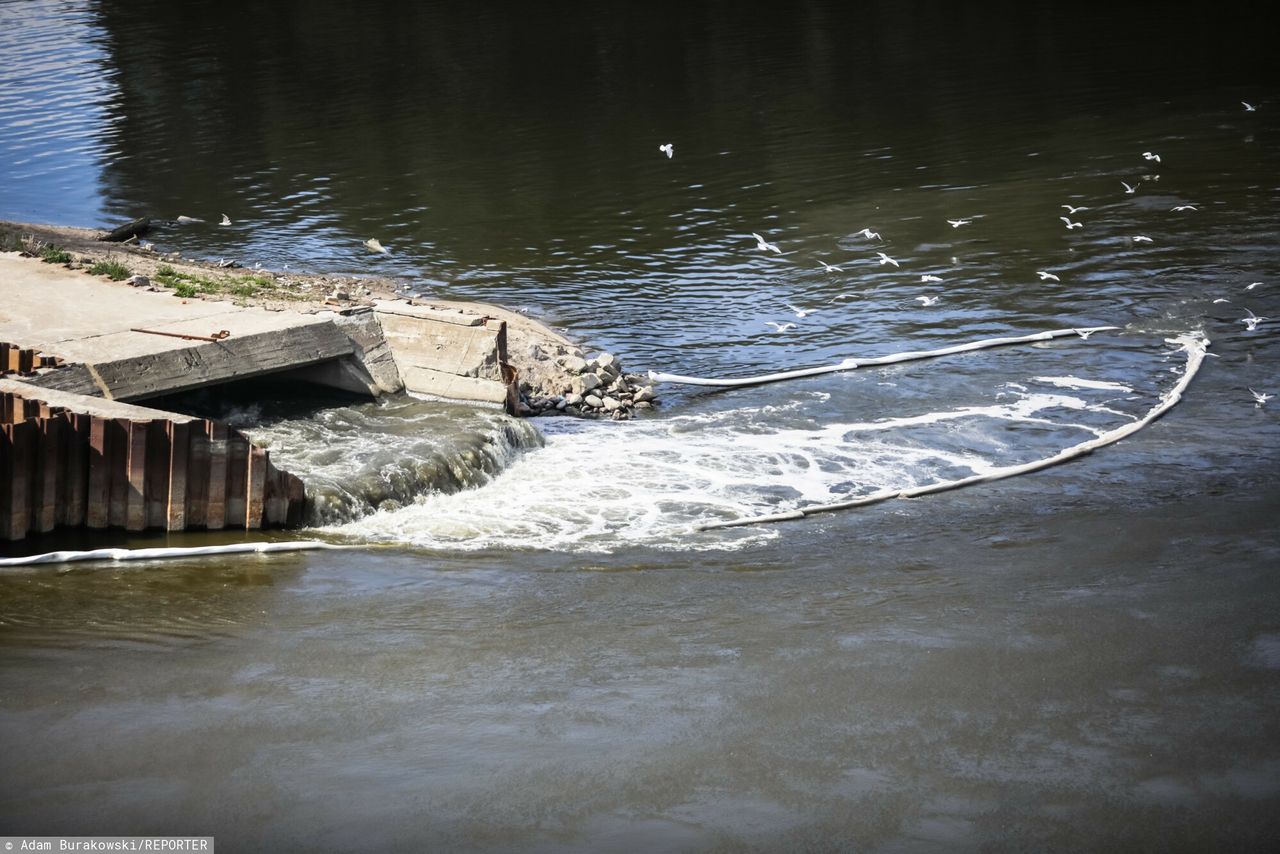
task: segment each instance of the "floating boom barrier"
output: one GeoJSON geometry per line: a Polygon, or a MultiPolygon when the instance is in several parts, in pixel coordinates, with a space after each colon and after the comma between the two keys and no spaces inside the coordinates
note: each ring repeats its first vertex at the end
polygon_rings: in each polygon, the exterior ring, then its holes
{"type": "MultiPolygon", "coordinates": [[[[1186,363],[1179,381],[1142,418],[1065,449],[1051,456],[1023,464],[994,469],[982,474],[905,489],[890,488],[849,500],[808,506],[781,513],[708,522],[697,525],[693,530],[702,531],[794,520],[818,514],[868,506],[898,498],[915,498],[1034,472],[1078,458],[1135,434],[1159,418],[1177,404],[1202,365],[1211,341],[1201,333],[1189,333],[1164,341],[1178,346],[1180,351],[1186,353],[1186,363]]],[[[865,360],[855,365],[888,364],[1008,344],[1021,343],[1072,334],[1087,334],[1117,327],[1098,327],[1091,329],[1054,331],[1020,338],[990,339],[940,350],[899,354],[875,360],[865,360]]],[[[840,365],[821,369],[809,369],[754,379],[758,382],[849,369],[848,364],[855,360],[848,360],[840,365]]]]}
{"type": "Polygon", "coordinates": [[[1037,342],[1075,335],[1086,339],[1095,332],[1116,330],[1115,325],[1101,327],[1075,328],[1045,331],[1024,336],[992,338],[926,351],[911,351],[880,357],[861,359],[848,358],[834,365],[820,366],[758,376],[732,379],[717,379],[699,378],[649,371],[650,381],[714,387],[744,387],[825,374],[934,358],[965,352],[1037,342]]]}
{"type": "Polygon", "coordinates": [[[242,543],[195,547],[161,547],[136,549],[110,548],[82,551],[61,551],[11,558],[0,558],[0,568],[53,563],[65,563],[85,561],[127,561],[184,558],[223,554],[288,552],[309,550],[353,548],[349,546],[335,545],[317,541],[289,541],[242,543]]]}

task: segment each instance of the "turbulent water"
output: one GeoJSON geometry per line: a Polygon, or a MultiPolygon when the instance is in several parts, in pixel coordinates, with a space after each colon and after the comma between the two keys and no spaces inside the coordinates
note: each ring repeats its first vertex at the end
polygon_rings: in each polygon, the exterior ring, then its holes
{"type": "MultiPolygon", "coordinates": [[[[807,2],[795,4],[268,4],[0,0],[0,218],[98,227],[152,215],[161,250],[339,275],[392,277],[418,295],[489,300],[523,310],[634,371],[734,378],[1067,327],[1115,326],[1110,332],[724,391],[663,384],[657,411],[629,422],[533,419],[405,397],[370,403],[261,388],[184,401],[241,424],[310,486],[309,536],[358,548],[327,552],[27,571],[0,576],[0,833],[212,833],[225,847],[284,850],[675,850],[1266,849],[1280,831],[1280,690],[1278,420],[1280,349],[1280,111],[1267,28],[1229,6],[1192,10],[807,2]],[[1146,430],[1070,464],[993,484],[772,526],[700,531],[698,526],[970,476],[1043,458],[1143,418],[1179,381],[1186,357],[1168,338],[1203,333],[1211,354],[1177,406],[1146,430]]],[[[233,533],[123,538],[128,545],[201,544],[246,538],[233,533]]],[[[79,542],[67,532],[10,548],[34,553],[79,542]]]]}

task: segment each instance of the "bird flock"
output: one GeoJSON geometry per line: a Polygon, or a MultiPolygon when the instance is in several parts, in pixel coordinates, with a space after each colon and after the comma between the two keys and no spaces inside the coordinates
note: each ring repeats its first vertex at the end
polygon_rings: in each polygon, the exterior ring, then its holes
{"type": "MultiPolygon", "coordinates": [[[[852,237],[860,237],[875,244],[870,261],[882,267],[901,268],[901,262],[877,246],[886,244],[881,234],[869,226],[853,231],[852,237]]],[[[1085,231],[1086,223],[1081,215],[1091,210],[1090,206],[1065,203],[1060,206],[1067,214],[1058,217],[1068,232],[1085,231]]],[[[757,251],[776,256],[788,255],[778,243],[756,232],[750,232],[757,251]]],[[[1272,319],[1257,315],[1250,309],[1245,308],[1246,315],[1239,320],[1248,332],[1253,332],[1272,319]]],[[[1132,182],[1121,179],[1120,184],[1124,195],[1136,195],[1145,181],[1159,181],[1159,175],[1142,175],[1143,180],[1132,182]]],[[[983,217],[981,213],[944,220],[953,229],[970,226],[983,217]]],[[[920,308],[938,306],[943,300],[939,294],[922,294],[913,298],[920,308]]],[[[769,320],[764,322],[779,335],[799,328],[795,322],[769,320]]],[[[819,258],[815,261],[826,275],[840,274],[845,270],[840,264],[819,258]]],[[[1156,240],[1145,234],[1131,234],[1124,239],[1129,245],[1152,245],[1156,240]]],[[[800,307],[791,303],[784,303],[795,317],[802,319],[814,313],[817,309],[800,307]]],[[[1061,276],[1050,269],[1034,271],[1041,281],[1061,283],[1061,276]]],[[[1141,158],[1149,164],[1163,164],[1161,153],[1149,150],[1141,152],[1141,158]]],[[[1181,203],[1169,208],[1172,213],[1194,213],[1199,211],[1197,204],[1181,203]]],[[[1273,395],[1249,389],[1256,406],[1262,407],[1273,395]]],[[[923,284],[944,284],[944,279],[936,274],[922,273],[919,280],[923,284]]],[[[659,149],[669,160],[674,156],[674,146],[670,143],[659,145],[659,149]]],[[[833,303],[856,296],[848,293],[840,293],[828,301],[833,303]]],[[[1256,112],[1258,106],[1241,101],[1245,112],[1256,112]]],[[[1262,286],[1263,282],[1251,282],[1244,290],[1251,291],[1262,286]]],[[[1230,302],[1225,298],[1212,300],[1217,304],[1230,302]]]]}

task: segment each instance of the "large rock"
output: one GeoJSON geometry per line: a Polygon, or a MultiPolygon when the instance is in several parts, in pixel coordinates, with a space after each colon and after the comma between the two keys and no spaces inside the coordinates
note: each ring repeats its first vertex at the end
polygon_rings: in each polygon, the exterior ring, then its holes
{"type": "Polygon", "coordinates": [[[581,374],[587,370],[588,364],[586,360],[576,355],[569,355],[558,360],[561,366],[567,373],[574,374],[581,374]]]}

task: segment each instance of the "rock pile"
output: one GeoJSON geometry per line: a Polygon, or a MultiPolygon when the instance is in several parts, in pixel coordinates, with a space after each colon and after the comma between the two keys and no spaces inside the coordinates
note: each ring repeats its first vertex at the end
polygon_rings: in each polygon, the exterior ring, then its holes
{"type": "Polygon", "coordinates": [[[537,347],[538,352],[529,354],[543,362],[544,367],[554,367],[555,371],[540,371],[540,382],[521,381],[520,414],[528,416],[551,415],[566,415],[627,420],[637,412],[652,409],[657,402],[655,391],[645,376],[625,373],[615,355],[604,352],[588,360],[579,350],[561,351],[554,356],[537,347]]]}

